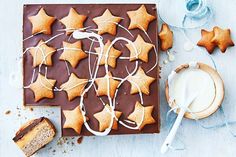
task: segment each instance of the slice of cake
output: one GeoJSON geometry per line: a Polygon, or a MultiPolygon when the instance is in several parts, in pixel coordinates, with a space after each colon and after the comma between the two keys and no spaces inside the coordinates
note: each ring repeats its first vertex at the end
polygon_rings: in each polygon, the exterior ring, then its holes
{"type": "Polygon", "coordinates": [[[23,125],[16,134],[13,140],[19,147],[24,153],[24,154],[28,157],[32,155],[41,148],[47,144],[52,141],[56,133],[55,127],[54,126],[49,119],[48,119],[44,117],[40,117],[42,118],[34,119],[32,120],[23,125]]]}

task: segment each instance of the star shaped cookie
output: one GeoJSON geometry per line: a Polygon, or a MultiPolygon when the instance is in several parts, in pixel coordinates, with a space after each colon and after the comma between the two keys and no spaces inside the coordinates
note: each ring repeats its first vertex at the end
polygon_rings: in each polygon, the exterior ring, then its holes
{"type": "Polygon", "coordinates": [[[71,74],[67,82],[63,83],[60,87],[62,89],[67,92],[68,100],[70,101],[79,96],[81,96],[88,81],[88,79],[81,79],[77,77],[74,73],[71,73],[71,74]]]}
{"type": "Polygon", "coordinates": [[[37,14],[38,15],[28,17],[28,18],[32,25],[32,34],[41,33],[48,35],[52,34],[51,33],[51,26],[53,22],[54,22],[56,18],[54,17],[48,16],[44,9],[45,8],[41,8],[37,14]]]}
{"type": "Polygon", "coordinates": [[[112,75],[110,71],[109,73],[104,76],[105,77],[98,78],[95,80],[95,84],[96,83],[98,87],[97,94],[99,96],[104,96],[104,95],[108,96],[108,90],[109,90],[109,94],[111,98],[113,98],[118,85],[119,85],[119,81],[113,79],[112,76],[112,75]],[[109,89],[108,88],[108,83],[107,78],[109,78],[109,89]]]}
{"type": "Polygon", "coordinates": [[[74,8],[71,8],[68,15],[60,20],[60,21],[64,26],[65,24],[66,30],[66,34],[68,35],[72,33],[73,31],[84,27],[83,24],[87,17],[84,15],[82,15],[78,14],[74,8]]]}
{"type": "Polygon", "coordinates": [[[141,123],[140,127],[139,125],[139,130],[142,130],[144,126],[148,124],[152,124],[155,123],[155,119],[152,116],[152,112],[154,107],[152,106],[143,106],[137,101],[135,105],[134,111],[128,116],[128,119],[135,122],[137,125],[141,123]],[[142,119],[143,116],[143,121],[142,119]]]}
{"type": "Polygon", "coordinates": [[[93,20],[96,24],[98,27],[98,34],[101,35],[105,33],[108,33],[112,35],[116,35],[116,31],[117,23],[119,23],[122,18],[115,16],[113,16],[109,10],[110,9],[106,9],[102,16],[97,17],[93,18],[93,20]]]}
{"type": "Polygon", "coordinates": [[[63,46],[64,50],[62,54],[61,54],[59,58],[60,60],[64,60],[69,62],[74,69],[78,64],[80,61],[81,60],[87,57],[87,55],[82,49],[82,43],[81,41],[77,41],[73,43],[70,43],[63,41],[63,46]]]}
{"type": "MultiPolygon", "coordinates": [[[[72,110],[63,110],[63,114],[64,114],[66,120],[63,126],[63,128],[70,128],[77,132],[79,134],[80,134],[82,127],[84,123],[83,116],[81,111],[80,106],[78,106],[72,110]]],[[[87,116],[86,118],[86,122],[88,120],[87,116]]]]}
{"type": "Polygon", "coordinates": [[[54,97],[53,88],[56,82],[56,80],[52,79],[44,78],[46,77],[39,73],[38,74],[36,81],[30,85],[30,89],[33,91],[35,99],[35,102],[37,102],[42,99],[45,98],[50,98],[50,99],[54,97]]]}
{"type": "Polygon", "coordinates": [[[131,83],[131,87],[130,94],[134,94],[139,93],[139,88],[141,92],[147,95],[149,95],[150,91],[149,92],[149,88],[151,84],[151,83],[156,79],[146,75],[144,71],[140,66],[139,69],[137,71],[135,75],[131,76],[128,77],[128,81],[131,83]]]}
{"type": "Polygon", "coordinates": [[[226,51],[227,47],[232,46],[234,46],[234,44],[231,38],[230,31],[230,29],[222,29],[216,26],[216,27],[213,28],[214,33],[214,37],[212,38],[211,42],[215,43],[220,49],[222,53],[223,52],[224,53],[226,51]]]}
{"type": "MultiPolygon", "coordinates": [[[[110,49],[110,50],[108,54],[108,59],[107,61],[108,65],[112,67],[113,68],[117,67],[116,66],[116,59],[122,54],[121,51],[120,51],[116,49],[112,46],[110,49]]],[[[99,65],[105,65],[105,61],[106,57],[105,56],[107,52],[108,48],[111,44],[111,42],[109,39],[106,44],[104,46],[103,52],[100,52],[101,49],[99,48],[101,47],[95,48],[95,50],[98,54],[102,55],[102,57],[100,61],[99,65]]]]}
{"type": "Polygon", "coordinates": [[[138,35],[136,39],[133,43],[136,49],[138,54],[136,54],[136,52],[134,48],[131,43],[126,44],[126,47],[129,49],[130,53],[130,61],[133,61],[139,59],[145,62],[148,62],[148,58],[149,52],[154,46],[155,45],[145,42],[144,39],[140,36],[142,35],[138,35]]]}
{"type": "MultiPolygon", "coordinates": [[[[103,110],[99,112],[94,114],[94,116],[99,122],[99,131],[101,132],[108,128],[109,128],[109,126],[111,122],[112,118],[111,108],[108,104],[104,106],[103,110]]],[[[116,118],[113,118],[113,122],[112,127],[111,129],[116,130],[118,129],[118,122],[114,119],[116,118]]],[[[116,116],[118,120],[121,115],[123,113],[119,111],[113,111],[115,112],[115,116],[116,116]]]]}
{"type": "Polygon", "coordinates": [[[213,53],[214,50],[216,46],[216,44],[212,42],[211,41],[214,36],[214,31],[209,31],[202,29],[201,32],[201,36],[202,36],[201,40],[198,41],[197,45],[203,47],[207,48],[206,49],[210,54],[213,53]]]}
{"type": "Polygon", "coordinates": [[[33,58],[33,67],[35,67],[41,64],[47,65],[48,66],[52,66],[52,56],[56,51],[56,49],[52,47],[47,46],[47,44],[42,40],[40,40],[38,44],[37,45],[37,46],[30,48],[29,51],[33,58]]]}
{"type": "Polygon", "coordinates": [[[172,48],[173,44],[173,33],[170,29],[168,25],[164,23],[163,25],[162,23],[162,27],[161,30],[159,34],[159,36],[161,43],[160,47],[162,51],[166,51],[171,48],[172,48]]]}
{"type": "Polygon", "coordinates": [[[130,19],[130,24],[128,28],[128,29],[132,29],[139,28],[139,29],[147,31],[148,29],[149,23],[156,19],[156,17],[152,15],[148,14],[148,13],[144,5],[143,4],[140,8],[134,11],[128,11],[127,13],[130,19]]]}

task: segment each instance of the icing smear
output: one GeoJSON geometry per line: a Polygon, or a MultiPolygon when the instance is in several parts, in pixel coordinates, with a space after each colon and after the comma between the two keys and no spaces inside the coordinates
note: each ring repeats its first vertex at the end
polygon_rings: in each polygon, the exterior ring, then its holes
{"type": "MultiPolygon", "coordinates": [[[[187,97],[185,90],[188,88],[190,92],[198,91],[199,94],[189,107],[190,111],[195,112],[199,112],[204,110],[209,107],[210,104],[214,101],[216,89],[215,91],[215,85],[213,80],[210,75],[206,72],[200,69],[199,68],[198,64],[196,62],[192,62],[190,63],[189,64],[189,68],[187,68],[177,73],[174,71],[172,71],[168,78],[169,94],[170,98],[169,103],[173,103],[174,100],[176,104],[176,105],[180,105],[184,103],[186,101],[187,97]]],[[[188,93],[189,96],[192,93],[188,93]]]]}

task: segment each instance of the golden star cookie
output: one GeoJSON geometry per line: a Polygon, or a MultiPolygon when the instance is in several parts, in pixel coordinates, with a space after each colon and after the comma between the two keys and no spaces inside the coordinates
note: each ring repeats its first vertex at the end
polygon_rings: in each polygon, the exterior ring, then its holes
{"type": "MultiPolygon", "coordinates": [[[[120,51],[116,49],[112,46],[110,49],[109,53],[107,54],[108,56],[108,60],[107,58],[108,65],[112,67],[113,68],[117,67],[116,66],[116,59],[122,54],[121,51],[120,51]]],[[[100,61],[99,65],[105,65],[105,61],[106,57],[105,58],[108,49],[111,44],[111,42],[109,39],[106,44],[105,44],[103,49],[104,49],[102,53],[100,47],[96,48],[95,49],[96,52],[100,55],[102,55],[102,57],[100,61]]]]}
{"type": "Polygon", "coordinates": [[[142,6],[138,9],[134,11],[128,11],[127,13],[130,19],[130,24],[128,28],[128,29],[132,29],[139,28],[139,29],[147,31],[148,29],[149,23],[156,19],[156,17],[152,15],[148,14],[148,13],[144,5],[140,5],[142,6]]]}
{"type": "Polygon", "coordinates": [[[113,98],[118,85],[119,85],[119,81],[113,79],[112,76],[111,72],[109,72],[109,73],[104,76],[105,77],[98,78],[95,80],[95,84],[96,83],[98,87],[97,94],[99,96],[104,96],[104,95],[108,96],[108,90],[109,90],[109,94],[111,98],[113,98]],[[109,88],[108,87],[108,83],[107,78],[109,78],[109,88]]]}
{"type": "Polygon", "coordinates": [[[168,25],[164,23],[163,25],[162,23],[162,27],[160,32],[158,36],[159,36],[161,42],[160,47],[162,51],[166,51],[171,48],[172,48],[173,44],[173,33],[170,29],[168,25]]]}
{"type": "Polygon", "coordinates": [[[214,31],[209,31],[202,29],[201,32],[201,36],[202,36],[201,40],[198,41],[197,45],[200,46],[205,47],[206,49],[209,53],[209,54],[213,53],[214,50],[217,45],[214,43],[210,41],[213,39],[214,35],[214,31]]]}
{"type": "Polygon", "coordinates": [[[155,123],[155,119],[152,116],[152,112],[154,107],[152,106],[143,106],[137,101],[135,105],[135,107],[133,111],[128,117],[129,120],[134,121],[138,126],[140,123],[139,130],[142,130],[145,125],[151,124],[155,123]]]}
{"type": "Polygon", "coordinates": [[[84,15],[82,15],[78,14],[74,8],[71,8],[68,15],[60,20],[60,21],[64,26],[65,24],[66,30],[66,34],[68,35],[72,33],[73,31],[84,27],[83,24],[87,17],[84,15]]]}
{"type": "Polygon", "coordinates": [[[52,47],[47,46],[47,44],[42,40],[40,40],[38,44],[34,47],[29,49],[29,51],[33,58],[33,67],[35,67],[41,64],[47,65],[48,66],[52,66],[52,56],[56,51],[56,49],[52,47]]]}
{"type": "Polygon", "coordinates": [[[73,43],[70,43],[63,41],[63,46],[64,50],[62,54],[61,54],[59,58],[60,60],[64,60],[69,62],[74,69],[77,65],[78,65],[80,61],[88,56],[82,49],[82,43],[81,41],[77,41],[73,43]]]}
{"type": "Polygon", "coordinates": [[[45,8],[41,8],[37,14],[38,15],[28,17],[28,18],[32,25],[32,34],[41,33],[48,35],[52,34],[51,33],[51,26],[53,22],[54,22],[56,18],[51,16],[48,16],[44,9],[45,8]]]}
{"type": "MultiPolygon", "coordinates": [[[[83,116],[81,111],[80,106],[78,106],[72,110],[63,110],[63,114],[64,114],[66,120],[63,126],[63,128],[70,128],[77,132],[79,134],[80,134],[82,127],[84,123],[83,116]]],[[[86,118],[86,122],[88,120],[87,116],[86,118]]]]}
{"type": "Polygon", "coordinates": [[[113,16],[111,12],[110,13],[109,9],[106,9],[104,13],[101,16],[93,18],[93,20],[96,24],[98,27],[98,34],[101,35],[105,33],[108,33],[112,35],[116,35],[116,29],[117,25],[120,21],[122,18],[115,16],[113,16]]]}
{"type": "MultiPolygon", "coordinates": [[[[98,120],[99,124],[99,131],[101,132],[108,128],[109,128],[112,118],[111,108],[108,104],[104,106],[103,110],[99,112],[94,114],[94,117],[98,120]]],[[[118,128],[118,123],[116,119],[114,118],[113,117],[113,121],[112,128],[110,129],[117,130],[118,128]]],[[[115,116],[116,116],[118,120],[121,115],[123,113],[119,111],[113,111],[115,112],[115,116]]]]}
{"type": "Polygon", "coordinates": [[[44,78],[46,77],[39,73],[38,74],[36,81],[30,85],[30,89],[32,90],[34,94],[35,102],[37,102],[42,99],[45,98],[54,98],[54,95],[53,88],[56,82],[56,80],[52,79],[44,78]]]}
{"type": "Polygon", "coordinates": [[[139,92],[139,90],[143,93],[147,95],[149,95],[150,91],[149,88],[152,82],[156,79],[146,75],[144,71],[140,66],[136,73],[135,75],[131,76],[129,76],[127,80],[130,82],[131,86],[130,94],[140,93],[139,92]]]}
{"type": "Polygon", "coordinates": [[[216,27],[213,28],[214,33],[214,37],[212,38],[211,42],[215,43],[220,49],[222,53],[223,52],[224,53],[229,46],[234,46],[234,44],[231,38],[230,31],[230,29],[222,29],[216,26],[216,27]]]}
{"type": "Polygon", "coordinates": [[[139,59],[145,62],[148,62],[148,58],[150,50],[154,47],[154,45],[146,42],[144,40],[141,36],[142,35],[138,35],[136,39],[133,43],[137,51],[137,54],[134,48],[131,43],[126,44],[126,47],[129,49],[130,53],[130,61],[133,61],[139,59]]]}
{"type": "Polygon", "coordinates": [[[62,89],[67,92],[68,100],[70,101],[79,96],[81,96],[81,95],[83,92],[88,82],[88,79],[81,79],[77,77],[74,73],[71,73],[71,74],[67,82],[63,83],[60,87],[62,89]]]}

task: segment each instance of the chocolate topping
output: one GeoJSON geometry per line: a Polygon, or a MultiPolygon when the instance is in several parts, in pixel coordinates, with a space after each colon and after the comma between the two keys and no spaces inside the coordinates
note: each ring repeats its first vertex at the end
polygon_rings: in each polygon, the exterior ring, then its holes
{"type": "MultiPolygon", "coordinates": [[[[52,26],[52,35],[39,34],[30,39],[23,42],[23,49],[33,46],[36,46],[39,40],[43,39],[45,41],[55,35],[61,33],[59,30],[64,29],[64,26],[58,21],[67,15],[71,7],[75,8],[78,13],[87,16],[87,19],[84,24],[84,27],[91,26],[93,28],[97,28],[96,24],[91,20],[95,17],[100,16],[106,9],[110,10],[114,16],[118,16],[123,18],[120,23],[123,27],[128,28],[130,20],[126,12],[132,10],[138,9],[141,5],[139,4],[101,4],[103,5],[95,4],[46,4],[44,5],[37,4],[33,5],[24,5],[23,28],[23,38],[31,37],[32,26],[27,17],[37,14],[38,10],[43,7],[48,15],[56,17],[57,19],[52,26]]],[[[150,96],[143,95],[144,101],[144,106],[154,105],[153,115],[156,122],[155,124],[145,126],[142,130],[132,130],[119,125],[117,132],[113,130],[109,134],[127,134],[150,133],[158,133],[160,126],[159,101],[159,70],[157,65],[154,70],[153,70],[146,74],[157,79],[150,85],[150,96]]],[[[68,109],[73,109],[79,105],[80,98],[78,97],[72,101],[68,101],[67,96],[65,92],[54,92],[54,99],[43,99],[36,103],[35,104],[33,92],[29,89],[24,89],[24,105],[30,105],[41,106],[39,105],[61,106],[61,110],[68,109]]],[[[130,82],[125,82],[120,88],[116,100],[116,109],[122,112],[121,120],[127,119],[127,117],[133,110],[136,101],[141,101],[138,94],[130,95],[130,82]]],[[[98,121],[93,117],[94,113],[102,110],[103,105],[96,95],[94,88],[91,88],[84,101],[86,112],[86,116],[88,116],[90,120],[88,122],[90,126],[93,130],[98,130],[98,121]]],[[[58,51],[53,56],[53,66],[48,68],[47,78],[58,80],[55,87],[59,87],[60,85],[68,80],[68,76],[65,62],[58,59],[62,52],[63,51],[58,51]]],[[[117,34],[114,36],[107,34],[102,35],[104,44],[105,44],[108,39],[112,40],[116,37],[124,37],[130,40],[134,41],[138,34],[140,34],[146,42],[150,42],[144,32],[138,29],[130,30],[134,37],[129,34],[123,29],[117,26],[117,34]]],[[[32,56],[27,52],[23,57],[23,82],[24,86],[29,85],[32,78],[33,67],[32,64],[32,56]]],[[[132,71],[135,63],[128,60],[121,60],[117,59],[117,68],[109,68],[113,75],[124,78],[127,74],[125,66],[129,69],[127,70],[132,71]]],[[[81,78],[90,78],[88,67],[88,58],[80,61],[76,68],[72,68],[68,63],[70,71],[74,73],[81,78]]],[[[155,46],[158,47],[157,42],[157,20],[153,20],[150,24],[147,32],[155,46]]],[[[152,68],[156,61],[156,56],[153,48],[149,53],[149,63],[144,63],[139,60],[139,65],[143,68],[146,73],[151,68],[152,68]]],[[[69,36],[63,35],[51,41],[47,44],[57,49],[62,48],[62,41],[68,41],[69,36]]],[[[125,46],[126,42],[120,41],[113,46],[122,52],[122,56],[129,56],[130,52],[125,46]]],[[[157,17],[157,13],[155,4],[145,4],[148,13],[157,17]]],[[[72,136],[77,135],[73,129],[62,129],[62,136],[72,136]]],[[[87,39],[82,39],[83,49],[88,51],[91,44],[91,41],[87,39]]],[[[101,77],[105,75],[105,71],[104,66],[100,66],[98,72],[98,77],[101,77]]],[[[81,134],[87,136],[92,134],[83,126],[81,134]]],[[[21,138],[27,131],[22,132],[12,140],[16,141],[21,138]]],[[[95,55],[91,55],[91,67],[93,67],[96,57],[95,55]]],[[[61,123],[63,127],[65,120],[64,115],[62,114],[61,123]]],[[[91,50],[95,52],[94,48],[99,46],[96,42],[91,50]]],[[[108,103],[107,97],[103,95],[102,99],[107,103],[108,103]]],[[[75,39],[71,38],[70,43],[75,42],[75,39]]],[[[41,67],[42,72],[44,75],[44,66],[41,67]]],[[[38,71],[38,68],[36,68],[36,75],[38,71]]],[[[34,126],[36,122],[29,126],[34,126]]]]}
{"type": "Polygon", "coordinates": [[[31,122],[30,123],[29,125],[22,128],[18,131],[13,139],[14,142],[17,142],[19,140],[30,131],[41,122],[46,118],[44,117],[40,117],[42,118],[35,119],[31,122]]]}

